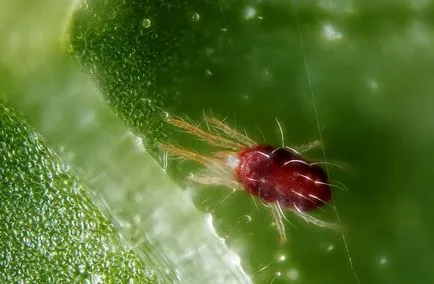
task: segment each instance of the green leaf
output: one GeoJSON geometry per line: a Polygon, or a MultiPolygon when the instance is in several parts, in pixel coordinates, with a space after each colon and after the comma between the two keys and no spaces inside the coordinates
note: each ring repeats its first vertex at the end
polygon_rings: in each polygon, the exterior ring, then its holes
{"type": "MultiPolygon", "coordinates": [[[[248,282],[249,278],[240,267],[240,262],[257,283],[286,283],[292,279],[307,283],[355,283],[353,272],[348,266],[349,256],[339,234],[304,225],[287,213],[288,218],[296,227],[287,226],[290,243],[280,246],[268,211],[243,193],[230,194],[222,189],[192,187],[188,192],[200,210],[212,212],[205,217],[189,202],[189,198],[154,163],[143,147],[162,165],[165,157],[158,148],[159,142],[185,146],[206,153],[210,150],[201,143],[168,127],[164,117],[169,114],[200,121],[203,111],[213,113],[238,129],[244,129],[257,141],[279,146],[280,137],[275,118],[283,125],[286,145],[296,146],[312,139],[322,139],[327,157],[320,151],[305,154],[311,159],[342,162],[349,165],[344,171],[329,166],[331,180],[340,180],[349,188],[349,192],[333,191],[357,274],[362,283],[408,283],[417,278],[429,284],[434,281],[431,271],[434,261],[431,254],[433,194],[431,188],[434,132],[432,126],[434,46],[433,39],[433,7],[430,1],[184,1],[78,1],[71,12],[64,1],[44,0],[34,4],[23,1],[6,1],[0,5],[0,97],[24,115],[26,119],[80,176],[89,183],[99,208],[108,207],[111,219],[124,239],[122,245],[132,244],[137,255],[162,282],[208,283],[213,282],[248,282]],[[68,19],[66,46],[92,77],[111,109],[107,108],[90,80],[78,72],[59,47],[59,39],[68,19]],[[212,221],[223,241],[216,236],[204,220],[212,221]],[[121,120],[111,115],[113,109],[121,120]]],[[[184,183],[187,172],[196,169],[187,162],[169,161],[169,173],[179,183],[184,183]]],[[[330,222],[336,218],[330,207],[317,214],[330,222]]]]}
{"type": "MultiPolygon", "coordinates": [[[[335,191],[335,199],[342,225],[347,227],[348,252],[339,234],[304,226],[289,227],[290,243],[283,247],[279,245],[267,211],[256,208],[250,199],[239,192],[226,199],[226,194],[208,189],[198,190],[193,199],[199,208],[212,212],[222,235],[230,234],[231,247],[241,252],[243,263],[259,283],[270,281],[281,271],[283,284],[291,277],[298,277],[307,283],[355,283],[355,271],[363,282],[408,283],[414,275],[426,275],[433,260],[426,251],[428,238],[432,233],[426,213],[427,204],[422,196],[433,196],[425,191],[430,185],[421,181],[429,179],[423,165],[429,165],[416,149],[427,147],[425,142],[432,139],[428,125],[433,116],[426,106],[432,106],[433,72],[432,5],[426,1],[250,1],[104,1],[92,0],[77,7],[71,19],[68,42],[71,52],[98,83],[106,100],[123,120],[146,138],[148,151],[161,163],[162,152],[158,149],[159,142],[188,146],[199,151],[209,151],[201,143],[173,131],[164,120],[166,114],[200,121],[203,112],[212,113],[250,134],[257,141],[279,145],[280,139],[275,120],[276,116],[287,131],[285,141],[290,145],[298,145],[313,139],[322,139],[326,155],[320,151],[306,154],[313,159],[346,162],[353,170],[340,171],[329,166],[332,179],[341,180],[350,188],[350,192],[335,191]],[[417,177],[417,193],[409,194],[409,176],[417,177]],[[412,268],[401,269],[409,255],[415,262],[412,268]],[[353,255],[355,269],[349,269],[349,254],[353,255]],[[275,260],[281,254],[288,258],[282,263],[275,260]],[[252,223],[245,224],[245,215],[252,217],[252,223]],[[406,167],[409,163],[416,166],[411,170],[406,167]]],[[[186,173],[192,169],[188,163],[169,162],[169,170],[177,181],[183,182],[186,173]]],[[[331,208],[318,214],[324,218],[336,219],[331,208]]]]}
{"type": "Polygon", "coordinates": [[[45,146],[38,134],[9,108],[0,103],[0,154],[1,158],[0,179],[0,265],[2,269],[0,281],[4,283],[31,282],[36,283],[49,282],[53,283],[70,282],[121,282],[136,281],[145,283],[154,282],[151,273],[133,250],[125,247],[113,226],[91,199],[88,191],[71,171],[60,161],[58,156],[45,146]]]}
{"type": "Polygon", "coordinates": [[[66,21],[70,13],[68,3],[51,0],[45,0],[35,5],[29,5],[28,1],[7,2],[0,4],[0,33],[4,39],[0,43],[3,51],[0,55],[0,97],[22,114],[33,128],[44,137],[44,141],[66,162],[87,186],[96,206],[108,213],[108,222],[114,226],[121,239],[120,244],[134,252],[161,283],[202,283],[211,281],[222,282],[250,283],[249,277],[241,268],[239,258],[214,232],[211,215],[202,215],[192,204],[187,195],[169,179],[144,150],[142,137],[136,135],[117,118],[101,99],[100,94],[94,85],[62,49],[61,42],[66,21]]]}

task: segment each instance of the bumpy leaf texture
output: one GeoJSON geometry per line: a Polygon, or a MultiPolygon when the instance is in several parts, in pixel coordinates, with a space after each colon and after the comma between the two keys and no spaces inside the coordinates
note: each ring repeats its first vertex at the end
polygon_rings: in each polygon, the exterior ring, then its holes
{"type": "Polygon", "coordinates": [[[0,228],[0,282],[7,283],[29,282],[33,283],[90,282],[94,283],[107,282],[126,282],[131,281],[147,283],[154,282],[152,274],[132,249],[125,248],[112,224],[91,199],[87,188],[83,186],[77,178],[59,159],[57,155],[45,146],[39,135],[12,110],[4,105],[0,104],[0,228]]]}

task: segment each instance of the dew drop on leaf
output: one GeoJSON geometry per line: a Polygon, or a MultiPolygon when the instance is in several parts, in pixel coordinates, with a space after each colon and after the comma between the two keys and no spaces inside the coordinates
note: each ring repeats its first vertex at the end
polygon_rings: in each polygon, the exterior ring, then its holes
{"type": "Polygon", "coordinates": [[[145,18],[144,20],[143,18],[142,25],[144,28],[150,28],[151,26],[151,20],[147,18],[145,18]]]}
{"type": "Polygon", "coordinates": [[[199,13],[195,13],[191,16],[193,17],[191,18],[193,22],[198,22],[200,19],[200,14],[199,13]]]}

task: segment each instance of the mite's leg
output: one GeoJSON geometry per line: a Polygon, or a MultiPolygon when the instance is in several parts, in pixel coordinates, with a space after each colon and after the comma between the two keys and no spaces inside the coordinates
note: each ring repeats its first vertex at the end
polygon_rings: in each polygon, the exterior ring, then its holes
{"type": "Polygon", "coordinates": [[[206,121],[207,121],[216,128],[220,130],[232,139],[244,145],[245,146],[251,147],[255,145],[257,145],[257,143],[247,136],[240,133],[234,129],[233,129],[227,125],[216,118],[214,117],[208,117],[204,115],[206,121]]]}
{"type": "MultiPolygon", "coordinates": [[[[191,174],[189,177],[190,180],[203,184],[210,185],[212,184],[217,185],[223,185],[233,189],[242,189],[237,181],[233,179],[233,174],[230,168],[226,165],[226,161],[220,159],[216,157],[212,157],[210,158],[199,154],[192,151],[176,147],[172,145],[166,144],[161,144],[161,149],[172,155],[185,158],[196,162],[204,166],[212,175],[200,174],[191,174]],[[214,176],[216,173],[219,176],[214,176]]],[[[231,151],[226,153],[232,153],[231,151]]]]}
{"type": "Polygon", "coordinates": [[[206,132],[198,127],[191,124],[183,120],[179,119],[169,118],[171,119],[166,120],[171,124],[184,130],[188,133],[194,136],[198,137],[215,146],[230,149],[237,151],[245,147],[244,145],[212,134],[206,132]]]}
{"type": "Polygon", "coordinates": [[[180,157],[183,157],[196,162],[205,166],[208,166],[211,162],[212,164],[212,159],[189,150],[179,148],[169,144],[161,144],[160,147],[163,151],[167,151],[169,154],[180,157]]]}
{"type": "Polygon", "coordinates": [[[230,179],[230,178],[210,176],[194,174],[191,174],[188,178],[193,181],[199,183],[207,185],[222,185],[234,190],[240,190],[242,189],[239,184],[239,183],[234,180],[230,179]]]}
{"type": "Polygon", "coordinates": [[[285,231],[285,227],[283,221],[284,218],[283,213],[281,209],[278,204],[271,204],[270,207],[274,221],[282,243],[287,241],[287,239],[285,231]]]}
{"type": "Polygon", "coordinates": [[[291,211],[294,212],[296,216],[300,217],[301,218],[306,222],[310,224],[317,225],[315,226],[323,227],[338,231],[342,231],[342,227],[337,224],[333,223],[326,222],[322,220],[316,218],[310,215],[305,212],[301,211],[298,207],[294,205],[295,207],[295,209],[291,211]]]}

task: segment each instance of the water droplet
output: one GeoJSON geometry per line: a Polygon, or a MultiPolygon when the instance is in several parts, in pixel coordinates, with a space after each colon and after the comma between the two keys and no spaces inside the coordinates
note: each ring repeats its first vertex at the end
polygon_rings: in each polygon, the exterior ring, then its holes
{"type": "Polygon", "coordinates": [[[246,7],[244,11],[244,17],[246,20],[250,20],[254,18],[255,18],[256,14],[256,9],[252,7],[248,6],[250,7],[246,7]]]}
{"type": "Polygon", "coordinates": [[[296,281],[299,277],[299,273],[297,269],[293,268],[289,270],[286,275],[287,275],[288,278],[292,281],[296,281]]]}
{"type": "Polygon", "coordinates": [[[384,256],[381,256],[378,261],[378,262],[380,266],[384,266],[388,263],[388,259],[384,256]]]}
{"type": "Polygon", "coordinates": [[[332,41],[336,41],[342,39],[342,34],[338,31],[330,24],[326,24],[323,28],[323,34],[326,39],[332,41]]]}
{"type": "Polygon", "coordinates": [[[194,13],[191,18],[193,22],[198,22],[200,19],[200,14],[198,13],[194,13]]]}
{"type": "Polygon", "coordinates": [[[266,68],[263,72],[263,77],[265,80],[269,80],[273,77],[272,76],[271,72],[267,69],[266,68]]]}
{"type": "Polygon", "coordinates": [[[368,84],[371,90],[377,90],[379,87],[379,85],[377,81],[373,79],[368,79],[368,84]]]}
{"type": "Polygon", "coordinates": [[[280,255],[278,258],[277,262],[284,262],[286,260],[286,256],[284,255],[280,255]]]}
{"type": "Polygon", "coordinates": [[[142,26],[145,28],[149,28],[151,25],[151,20],[147,18],[145,18],[142,22],[142,26]]]}
{"type": "Polygon", "coordinates": [[[206,70],[205,71],[205,76],[209,78],[210,77],[213,75],[212,71],[208,69],[206,70]]]}

